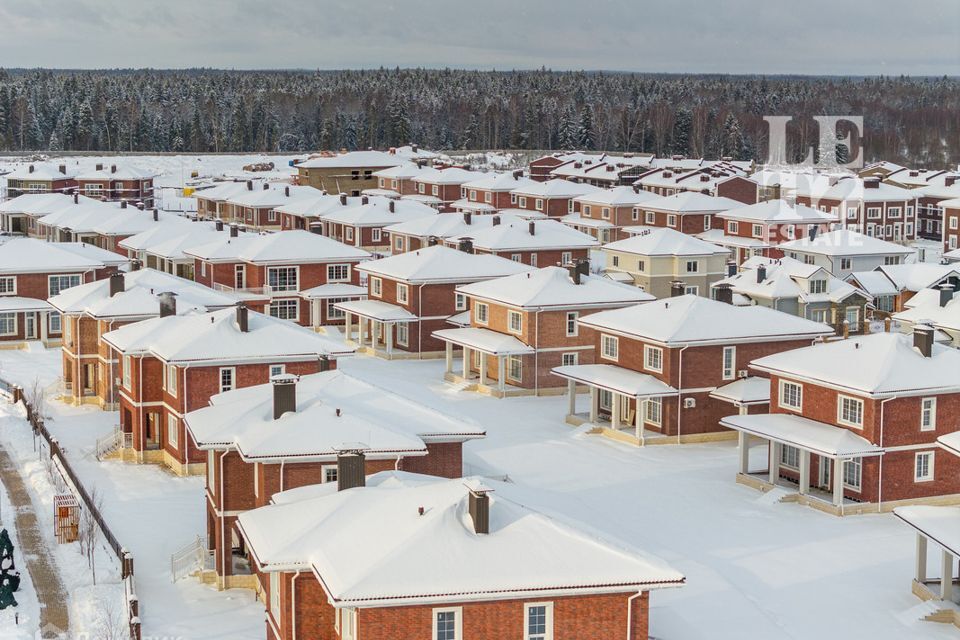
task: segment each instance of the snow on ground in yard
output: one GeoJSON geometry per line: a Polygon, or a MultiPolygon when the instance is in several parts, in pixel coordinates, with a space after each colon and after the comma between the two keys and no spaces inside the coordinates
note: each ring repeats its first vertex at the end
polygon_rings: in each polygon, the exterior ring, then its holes
{"type": "Polygon", "coordinates": [[[0,612],[0,640],[32,640],[39,627],[39,606],[34,588],[19,543],[15,526],[15,514],[4,487],[0,482],[0,529],[6,528],[14,546],[14,559],[21,577],[21,583],[18,591],[13,594],[18,603],[18,607],[10,607],[0,612]]]}
{"type": "MultiPolygon", "coordinates": [[[[545,508],[562,511],[606,533],[661,557],[687,576],[688,586],[652,594],[651,635],[661,639],[775,639],[861,637],[882,640],[957,638],[955,628],[919,621],[918,602],[910,593],[915,539],[912,531],[889,514],[838,518],[793,504],[786,504],[734,482],[737,459],[735,443],[634,448],[565,426],[566,397],[497,399],[456,391],[442,381],[443,361],[393,361],[357,357],[340,360],[342,371],[440,410],[447,415],[471,419],[488,430],[488,438],[466,444],[465,473],[509,476],[512,481],[541,491],[545,508]]],[[[179,635],[186,639],[263,638],[263,612],[249,590],[216,591],[189,578],[172,584],[168,568],[169,553],[204,531],[203,482],[201,478],[177,478],[156,467],[97,462],[92,454],[94,438],[110,430],[117,414],[56,405],[52,427],[81,474],[104,493],[106,516],[122,542],[130,547],[136,558],[138,588],[144,614],[144,635],[179,635]]],[[[34,376],[46,366],[55,368],[44,379],[55,379],[59,360],[46,353],[1,352],[1,376],[34,376]]],[[[760,465],[763,451],[753,451],[760,465]]]]}

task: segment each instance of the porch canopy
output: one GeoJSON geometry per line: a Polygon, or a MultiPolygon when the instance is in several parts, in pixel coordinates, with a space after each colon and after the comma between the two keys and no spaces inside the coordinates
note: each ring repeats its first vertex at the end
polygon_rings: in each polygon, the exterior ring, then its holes
{"type": "Polygon", "coordinates": [[[739,407],[768,404],[770,400],[770,379],[753,376],[749,376],[717,388],[709,394],[711,398],[730,403],[739,407]]]}
{"type": "Polygon", "coordinates": [[[915,581],[922,585],[927,584],[927,544],[930,539],[942,548],[941,559],[940,599],[944,601],[954,601],[954,570],[956,557],[960,557],[960,507],[914,505],[895,508],[893,514],[917,531],[915,581]]]}
{"type": "Polygon", "coordinates": [[[381,322],[413,322],[417,320],[417,316],[400,306],[376,300],[356,300],[341,302],[333,306],[349,314],[357,315],[361,318],[381,322]]]}
{"type": "Polygon", "coordinates": [[[941,436],[936,440],[941,447],[954,455],[960,456],[960,431],[941,436]]]}
{"type": "Polygon", "coordinates": [[[673,396],[677,394],[677,390],[651,375],[644,374],[614,365],[602,364],[587,364],[555,367],[551,370],[553,374],[569,380],[634,398],[673,396]]]}
{"type": "Polygon", "coordinates": [[[470,315],[470,311],[464,311],[447,318],[446,322],[455,326],[463,328],[464,327],[470,327],[471,322],[470,315]]]}
{"type": "Polygon", "coordinates": [[[506,380],[505,359],[511,356],[527,355],[535,353],[535,349],[513,336],[478,327],[465,327],[461,328],[435,330],[432,335],[446,343],[445,352],[445,374],[452,374],[454,345],[459,346],[463,349],[463,361],[462,376],[465,381],[470,378],[471,353],[475,351],[479,353],[479,381],[482,386],[487,385],[487,358],[491,356],[497,358],[497,386],[501,392],[505,390],[506,380]]]}

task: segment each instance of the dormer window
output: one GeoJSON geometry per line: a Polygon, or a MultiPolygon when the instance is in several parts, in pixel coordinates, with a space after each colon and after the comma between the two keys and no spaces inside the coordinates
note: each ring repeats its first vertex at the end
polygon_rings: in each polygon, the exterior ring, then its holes
{"type": "Polygon", "coordinates": [[[812,294],[819,294],[827,292],[827,279],[816,279],[809,281],[809,292],[812,294]]]}

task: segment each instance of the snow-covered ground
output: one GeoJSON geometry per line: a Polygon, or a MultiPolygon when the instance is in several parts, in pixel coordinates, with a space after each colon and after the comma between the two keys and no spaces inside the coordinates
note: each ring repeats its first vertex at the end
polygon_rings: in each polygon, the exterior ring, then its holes
{"type": "MultiPolygon", "coordinates": [[[[613,536],[660,556],[688,576],[686,587],[653,594],[651,635],[661,639],[730,639],[869,638],[882,640],[957,638],[954,628],[919,621],[918,602],[910,593],[914,545],[913,532],[889,514],[838,518],[793,504],[784,504],[734,482],[737,454],[733,443],[635,448],[583,433],[564,424],[565,397],[497,399],[453,390],[442,382],[443,361],[386,361],[358,356],[340,361],[345,372],[443,411],[447,415],[473,420],[487,429],[488,438],[466,445],[466,473],[508,475],[512,481],[541,490],[546,507],[566,512],[613,536]]],[[[105,495],[106,515],[121,540],[134,551],[146,635],[179,635],[192,639],[263,638],[262,608],[243,590],[219,592],[190,580],[171,583],[168,565],[170,552],[204,530],[202,480],[176,478],[156,468],[97,462],[92,454],[93,440],[110,428],[117,414],[57,406],[53,428],[83,476],[105,495]]],[[[28,381],[42,371],[45,381],[56,378],[57,351],[37,352],[0,352],[0,376],[28,381]]]]}
{"type": "Polygon", "coordinates": [[[39,628],[39,606],[36,594],[28,572],[22,550],[20,547],[15,526],[15,513],[2,483],[0,483],[0,529],[7,529],[14,547],[14,556],[21,579],[20,589],[13,595],[19,605],[0,611],[0,640],[32,640],[39,628]]]}

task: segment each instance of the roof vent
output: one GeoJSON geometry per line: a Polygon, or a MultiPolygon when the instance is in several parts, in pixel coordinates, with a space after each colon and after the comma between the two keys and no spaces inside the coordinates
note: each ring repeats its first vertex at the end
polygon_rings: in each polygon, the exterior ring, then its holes
{"type": "Polygon", "coordinates": [[[347,204],[347,196],[344,192],[339,194],[339,199],[341,206],[346,206],[347,204]]]}
{"type": "Polygon", "coordinates": [[[152,212],[153,219],[155,222],[159,220],[159,214],[158,209],[154,208],[152,212]]]}
{"type": "Polygon", "coordinates": [[[501,220],[499,215],[494,215],[491,220],[492,226],[497,226],[500,224],[501,220]]]}
{"type": "Polygon", "coordinates": [[[103,169],[103,164],[101,163],[97,163],[95,166],[95,170],[98,171],[102,171],[103,169]]]}
{"type": "Polygon", "coordinates": [[[528,227],[529,235],[534,236],[535,234],[535,222],[531,220],[531,221],[528,222],[528,227]]]}
{"type": "Polygon", "coordinates": [[[756,273],[756,280],[758,284],[762,283],[766,280],[767,276],[767,270],[765,266],[761,264],[757,266],[756,273]]]}
{"type": "Polygon", "coordinates": [[[471,225],[472,220],[472,216],[471,212],[468,211],[463,213],[463,218],[464,224],[469,225],[471,225]]]}
{"type": "Polygon", "coordinates": [[[126,209],[128,205],[126,200],[122,200],[120,203],[120,208],[122,209],[126,209]]]}
{"type": "Polygon", "coordinates": [[[276,420],[286,413],[291,412],[296,413],[296,392],[297,376],[290,374],[279,374],[271,378],[273,393],[273,419],[276,420]]]}
{"type": "Polygon", "coordinates": [[[732,285],[725,283],[722,284],[718,284],[715,288],[715,297],[716,301],[728,304],[733,304],[733,290],[732,285]]]}
{"type": "Polygon", "coordinates": [[[289,186],[285,186],[284,189],[284,193],[285,197],[289,197],[290,195],[290,188],[289,186]]]}
{"type": "Polygon", "coordinates": [[[117,165],[113,164],[115,165],[111,165],[111,173],[114,173],[114,175],[117,171],[117,165]]]}
{"type": "Polygon", "coordinates": [[[732,277],[736,275],[738,267],[736,261],[731,259],[727,261],[726,265],[727,267],[727,277],[732,277]]]}
{"type": "Polygon", "coordinates": [[[62,164],[58,166],[59,173],[62,174],[66,175],[66,165],[64,164],[62,164]]]}
{"type": "Polygon", "coordinates": [[[229,230],[229,234],[231,238],[235,238],[238,237],[238,231],[239,233],[238,226],[235,224],[231,224],[229,230]]]}
{"type": "Polygon", "coordinates": [[[253,189],[253,181],[251,180],[247,180],[246,183],[247,190],[252,191],[253,189]]]}
{"type": "Polygon", "coordinates": [[[370,204],[369,203],[369,197],[367,196],[362,196],[361,200],[361,204],[364,205],[370,204]]]}
{"type": "Polygon", "coordinates": [[[215,222],[215,229],[218,231],[223,231],[223,221],[220,219],[216,219],[215,222]]]}

